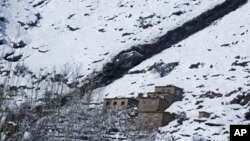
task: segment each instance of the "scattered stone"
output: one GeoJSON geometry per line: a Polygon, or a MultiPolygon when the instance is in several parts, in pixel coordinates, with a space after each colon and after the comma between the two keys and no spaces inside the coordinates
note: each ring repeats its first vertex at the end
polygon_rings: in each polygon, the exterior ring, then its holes
{"type": "Polygon", "coordinates": [[[178,62],[174,62],[166,64],[163,62],[158,62],[160,63],[156,62],[158,63],[153,63],[155,64],[148,68],[148,71],[152,71],[153,70],[161,75],[159,76],[162,77],[163,77],[167,75],[172,71],[176,68],[175,67],[179,65],[179,64],[178,62]]]}
{"type": "Polygon", "coordinates": [[[239,62],[237,59],[233,64],[232,62],[232,66],[240,66],[244,67],[248,66],[248,63],[250,63],[250,61],[239,62]]]}
{"type": "Polygon", "coordinates": [[[224,96],[220,93],[216,93],[212,91],[209,91],[204,94],[200,95],[199,99],[200,98],[207,98],[211,99],[220,97],[224,96]]]}
{"type": "Polygon", "coordinates": [[[200,65],[201,65],[203,64],[199,62],[195,64],[191,64],[189,68],[192,69],[198,69],[200,65]]]}
{"type": "Polygon", "coordinates": [[[81,29],[77,27],[76,28],[70,27],[72,26],[67,25],[67,28],[71,31],[75,31],[81,29]]]}
{"type": "Polygon", "coordinates": [[[210,123],[205,123],[205,125],[212,126],[226,126],[224,124],[220,124],[210,123]]]}

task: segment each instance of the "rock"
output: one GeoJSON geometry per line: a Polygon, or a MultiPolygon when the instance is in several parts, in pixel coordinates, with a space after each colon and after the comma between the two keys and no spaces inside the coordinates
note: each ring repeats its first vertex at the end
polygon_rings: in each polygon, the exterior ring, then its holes
{"type": "Polygon", "coordinates": [[[22,57],[24,55],[21,54],[16,56],[10,57],[10,56],[14,55],[14,52],[10,53],[7,53],[3,58],[8,61],[11,62],[15,62],[19,61],[22,57]]]}
{"type": "Polygon", "coordinates": [[[224,126],[224,124],[220,124],[210,123],[205,123],[205,125],[212,126],[224,126]]]}
{"type": "Polygon", "coordinates": [[[185,13],[184,11],[178,11],[171,14],[174,15],[179,16],[185,13]]]}
{"type": "Polygon", "coordinates": [[[195,64],[191,64],[189,68],[192,69],[198,69],[200,65],[204,65],[203,64],[199,62],[195,64]]]}
{"type": "Polygon", "coordinates": [[[230,104],[240,104],[242,106],[246,106],[244,105],[250,104],[250,93],[249,93],[245,95],[239,95],[230,102],[230,104]]]}
{"type": "Polygon", "coordinates": [[[245,118],[246,120],[250,120],[250,109],[249,111],[245,113],[245,118]]]}
{"type": "Polygon", "coordinates": [[[122,37],[127,36],[135,33],[124,33],[123,32],[122,37]]]}
{"type": "Polygon", "coordinates": [[[70,27],[72,26],[67,25],[67,28],[71,31],[75,31],[81,29],[77,27],[76,28],[70,27]]]}
{"type": "Polygon", "coordinates": [[[200,98],[210,98],[211,99],[220,97],[224,96],[220,93],[216,93],[212,91],[209,91],[204,94],[200,95],[199,99],[200,98]]]}
{"type": "Polygon", "coordinates": [[[163,77],[170,73],[173,69],[174,70],[175,67],[179,65],[179,64],[178,62],[174,62],[166,64],[163,62],[158,62],[160,63],[156,63],[147,69],[149,70],[147,71],[151,71],[153,70],[161,75],[159,76],[162,77],[163,77]]]}
{"type": "Polygon", "coordinates": [[[240,66],[244,67],[248,66],[248,63],[250,63],[250,61],[239,62],[237,59],[233,64],[232,62],[232,66],[240,66]]]}
{"type": "Polygon", "coordinates": [[[128,74],[133,74],[146,73],[146,70],[142,69],[144,70],[137,70],[129,72],[128,74]]]}
{"type": "Polygon", "coordinates": [[[139,53],[136,51],[129,51],[131,52],[126,52],[121,54],[116,58],[114,63],[119,66],[119,68],[125,69],[129,69],[136,65],[142,60],[143,56],[139,53]]]}

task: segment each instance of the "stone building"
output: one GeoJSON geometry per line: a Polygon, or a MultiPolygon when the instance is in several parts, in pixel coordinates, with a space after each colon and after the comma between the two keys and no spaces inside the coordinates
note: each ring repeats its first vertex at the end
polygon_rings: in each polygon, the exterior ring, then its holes
{"type": "Polygon", "coordinates": [[[157,127],[165,126],[166,125],[170,122],[175,119],[175,115],[169,113],[164,111],[176,101],[180,100],[182,99],[183,89],[180,88],[172,85],[168,85],[166,86],[155,86],[155,90],[156,91],[147,93],[147,97],[143,97],[141,96],[137,98],[139,102],[138,107],[138,108],[140,112],[138,116],[139,119],[142,119],[150,123],[150,122],[154,122],[157,127]]]}
{"type": "Polygon", "coordinates": [[[171,102],[175,101],[180,100],[182,99],[183,89],[175,86],[173,85],[168,85],[166,86],[155,86],[155,92],[150,92],[147,94],[149,98],[150,97],[158,97],[166,99],[168,99],[169,101],[174,100],[171,102]]]}
{"type": "Polygon", "coordinates": [[[105,110],[113,108],[123,109],[131,107],[138,106],[138,100],[133,98],[107,98],[109,99],[105,99],[104,102],[103,109],[105,110]]]}
{"type": "Polygon", "coordinates": [[[147,97],[143,97],[143,95],[142,94],[138,95],[137,99],[129,98],[117,98],[105,99],[103,108],[104,110],[113,108],[117,108],[122,109],[134,106],[138,106],[138,119],[147,123],[152,123],[157,127],[165,126],[175,118],[175,115],[169,113],[164,111],[171,105],[176,101],[182,99],[183,89],[177,87],[172,85],[169,85],[165,86],[155,86],[155,92],[151,92],[147,93],[147,97]]]}
{"type": "Polygon", "coordinates": [[[175,115],[173,114],[168,113],[170,112],[142,112],[138,114],[138,119],[143,122],[145,122],[145,124],[149,124],[149,125],[151,124],[156,127],[159,127],[167,125],[167,124],[175,119],[175,115]]]}
{"type": "Polygon", "coordinates": [[[165,99],[154,97],[140,97],[142,98],[138,98],[139,103],[138,106],[139,111],[144,112],[162,112],[172,104],[172,102],[165,99]]]}

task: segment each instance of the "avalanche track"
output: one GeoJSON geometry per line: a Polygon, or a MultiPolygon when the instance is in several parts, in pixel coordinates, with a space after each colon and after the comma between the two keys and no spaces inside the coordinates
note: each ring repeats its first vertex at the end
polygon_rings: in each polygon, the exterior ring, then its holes
{"type": "Polygon", "coordinates": [[[94,75],[89,77],[89,81],[82,86],[82,91],[85,92],[89,90],[89,88],[93,89],[108,85],[114,81],[120,78],[125,74],[132,68],[147,59],[159,53],[177,43],[200,31],[209,26],[214,22],[219,19],[223,17],[231,12],[236,10],[240,7],[248,2],[248,0],[226,0],[225,2],[201,14],[195,18],[185,23],[181,26],[168,32],[157,41],[155,43],[135,46],[128,50],[123,51],[113,58],[112,61],[104,65],[103,70],[94,75]]]}

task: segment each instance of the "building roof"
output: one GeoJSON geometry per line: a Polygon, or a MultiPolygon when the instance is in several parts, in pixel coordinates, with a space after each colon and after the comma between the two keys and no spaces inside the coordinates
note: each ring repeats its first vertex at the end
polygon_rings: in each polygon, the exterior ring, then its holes
{"type": "Polygon", "coordinates": [[[161,99],[163,98],[157,97],[139,97],[136,99],[161,99]]]}
{"type": "Polygon", "coordinates": [[[150,114],[156,114],[154,113],[160,114],[158,113],[167,114],[171,114],[171,113],[163,111],[142,111],[140,112],[139,111],[139,115],[141,113],[150,114]]]}
{"type": "Polygon", "coordinates": [[[155,86],[155,88],[161,88],[170,87],[174,87],[178,89],[183,89],[174,85],[167,85],[165,86],[155,86]]]}
{"type": "Polygon", "coordinates": [[[126,100],[124,99],[133,100],[137,100],[134,98],[127,98],[123,97],[121,98],[106,98],[103,100],[126,100]]]}

